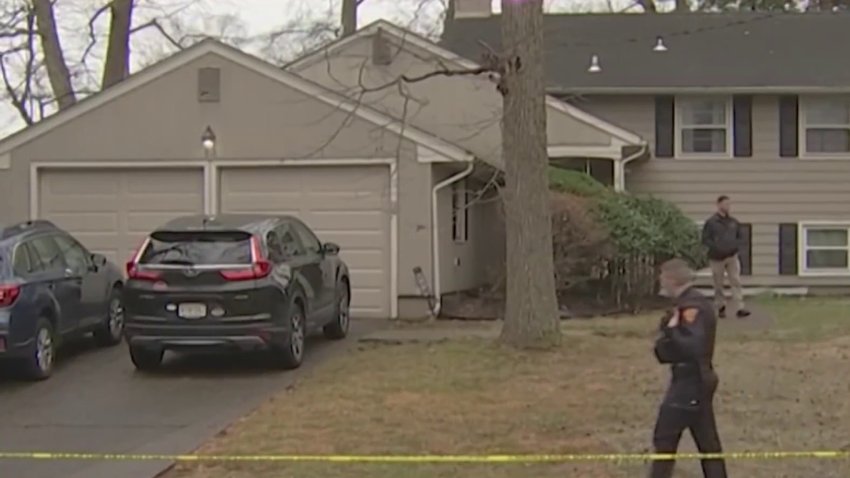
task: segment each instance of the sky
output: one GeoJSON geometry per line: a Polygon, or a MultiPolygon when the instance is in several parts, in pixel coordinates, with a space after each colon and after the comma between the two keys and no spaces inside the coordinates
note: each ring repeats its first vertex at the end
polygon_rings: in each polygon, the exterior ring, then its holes
{"type": "MultiPolygon", "coordinates": [[[[178,29],[217,36],[221,33],[234,38],[252,38],[256,41],[237,45],[252,53],[278,62],[292,58],[301,43],[301,38],[296,35],[282,38],[271,48],[265,35],[289,24],[308,24],[312,21],[327,19],[337,22],[340,0],[138,0],[133,25],[140,25],[152,18],[162,18],[163,12],[168,12],[174,32],[178,29]]],[[[364,0],[360,7],[358,22],[362,26],[379,19],[385,19],[423,33],[437,34],[443,0],[364,0]]],[[[80,59],[89,43],[88,22],[94,11],[104,2],[87,0],[61,0],[56,3],[60,35],[69,62],[80,59]]],[[[155,29],[147,29],[133,35],[131,46],[132,53],[131,72],[149,65],[176,51],[155,29]]],[[[79,85],[98,85],[100,76],[100,60],[103,54],[109,19],[106,14],[95,23],[97,34],[101,37],[89,57],[89,68],[80,74],[79,85]]],[[[621,8],[626,5],[633,4],[633,0],[545,0],[546,11],[585,11],[593,9],[621,8]]],[[[24,123],[6,99],[0,103],[0,137],[5,136],[23,127],[24,123]]],[[[493,0],[494,11],[499,12],[500,0],[493,0]]]]}

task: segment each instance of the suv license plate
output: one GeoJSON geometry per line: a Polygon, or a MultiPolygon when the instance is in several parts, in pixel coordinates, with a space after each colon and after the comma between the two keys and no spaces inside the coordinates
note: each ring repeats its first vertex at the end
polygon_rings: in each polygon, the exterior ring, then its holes
{"type": "Polygon", "coordinates": [[[205,304],[199,303],[181,303],[178,307],[178,316],[182,318],[189,319],[196,319],[205,317],[207,314],[207,309],[205,304]]]}

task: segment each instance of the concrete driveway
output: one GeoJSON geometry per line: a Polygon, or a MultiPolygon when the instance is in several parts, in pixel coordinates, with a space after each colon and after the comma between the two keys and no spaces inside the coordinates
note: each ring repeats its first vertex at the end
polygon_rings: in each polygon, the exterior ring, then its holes
{"type": "MultiPolygon", "coordinates": [[[[231,355],[201,356],[170,356],[163,372],[155,375],[145,375],[135,372],[124,345],[106,350],[97,349],[87,341],[69,346],[53,377],[43,383],[22,383],[11,380],[6,373],[0,376],[0,451],[50,451],[112,453],[188,453],[230,423],[251,410],[274,393],[292,384],[294,380],[328,357],[343,353],[357,342],[357,338],[387,325],[382,321],[360,321],[353,324],[351,336],[343,342],[331,342],[319,337],[308,343],[308,355],[302,368],[294,372],[282,372],[268,369],[259,357],[231,355]]],[[[60,477],[65,478],[151,478],[169,464],[161,462],[125,462],[0,460],[0,476],[20,478],[60,477]]]]}

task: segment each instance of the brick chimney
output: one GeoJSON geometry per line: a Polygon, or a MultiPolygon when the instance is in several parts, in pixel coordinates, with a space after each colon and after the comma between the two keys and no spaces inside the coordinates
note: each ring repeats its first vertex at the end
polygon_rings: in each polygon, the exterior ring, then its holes
{"type": "Polygon", "coordinates": [[[489,17],[492,13],[492,0],[455,0],[455,19],[482,17],[489,17]]]}

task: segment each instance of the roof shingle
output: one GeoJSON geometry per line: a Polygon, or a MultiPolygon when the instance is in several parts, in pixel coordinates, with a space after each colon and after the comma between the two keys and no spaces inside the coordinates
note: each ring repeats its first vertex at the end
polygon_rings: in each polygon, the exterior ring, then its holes
{"type": "MultiPolygon", "coordinates": [[[[735,12],[728,13],[610,14],[548,14],[544,20],[548,85],[554,91],[611,91],[634,89],[659,90],[682,88],[725,88],[790,90],[812,88],[850,88],[850,59],[840,45],[850,45],[850,13],[791,13],[735,12]],[[587,70],[593,54],[598,55],[602,71],[590,74],[587,70]],[[663,52],[652,51],[659,35],[669,50],[663,52]]],[[[477,62],[486,45],[500,52],[500,15],[484,18],[457,19],[443,35],[441,45],[477,62]]]]}

